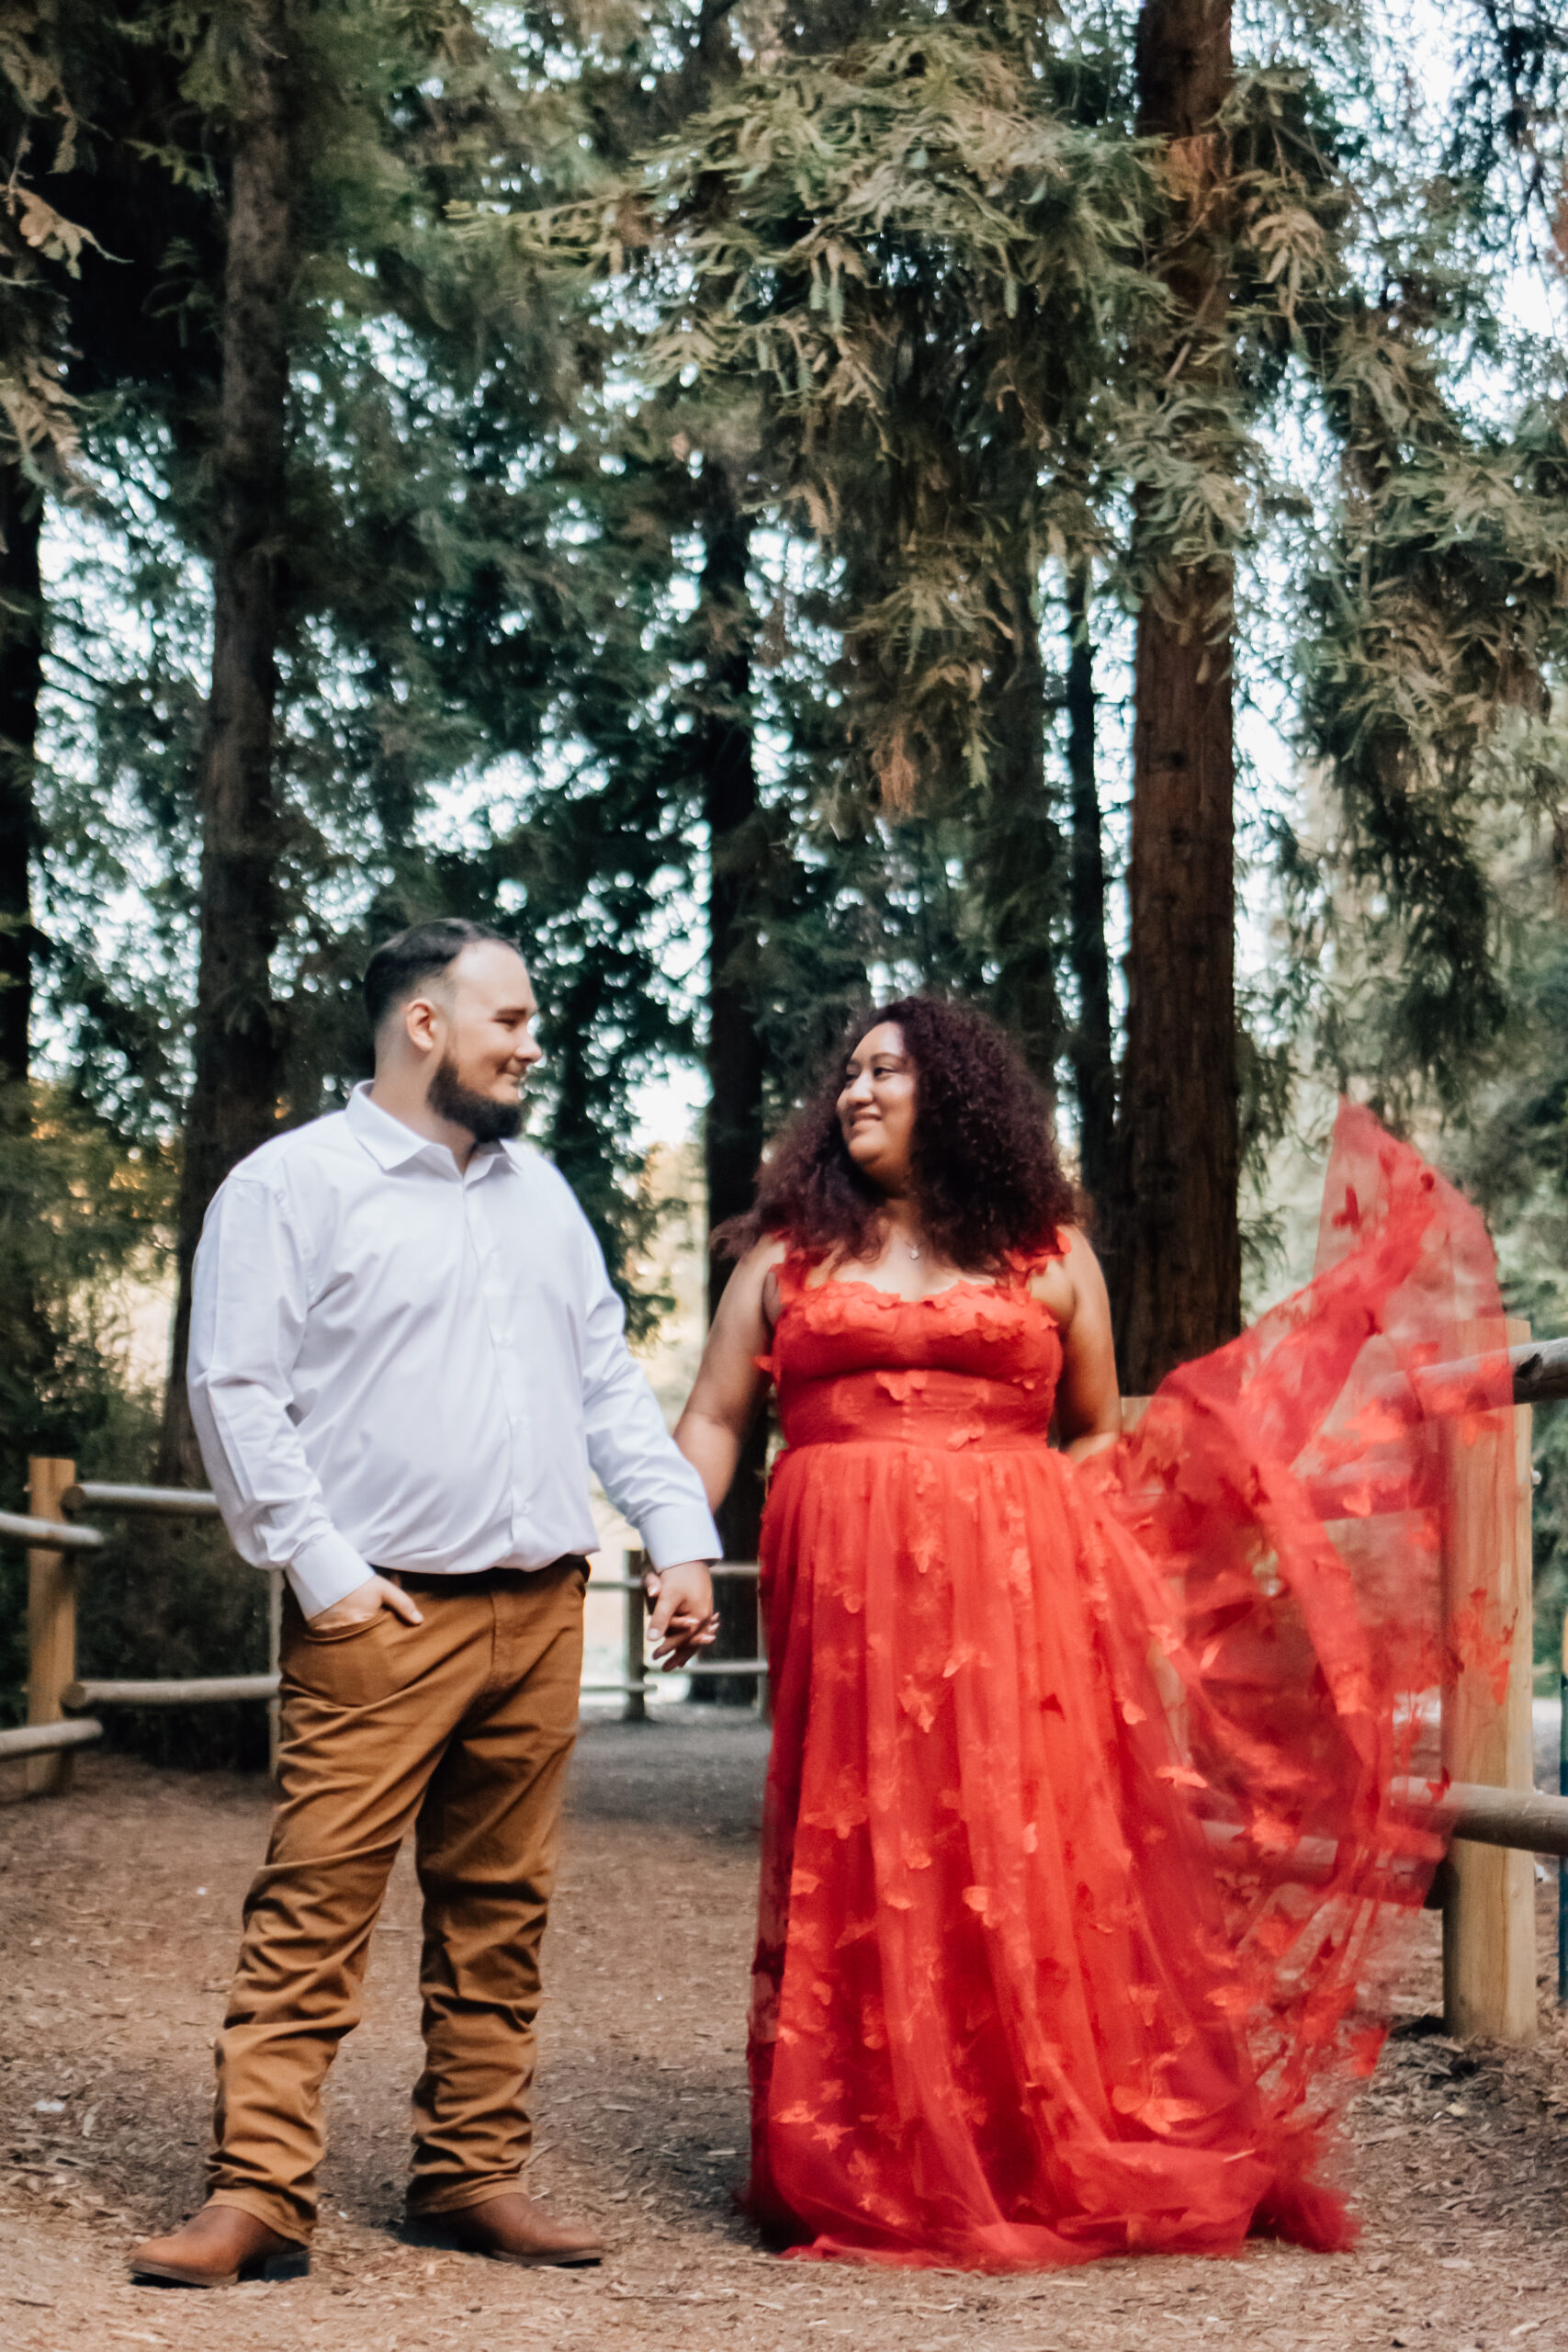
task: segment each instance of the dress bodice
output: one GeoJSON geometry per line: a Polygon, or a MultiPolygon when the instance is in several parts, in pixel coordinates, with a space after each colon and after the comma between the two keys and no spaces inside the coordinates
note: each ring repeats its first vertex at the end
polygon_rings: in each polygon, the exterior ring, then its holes
{"type": "Polygon", "coordinates": [[[985,1448],[1043,1442],[1049,1429],[1063,1362],[1057,1320],[1026,1286],[1035,1261],[1021,1263],[996,1283],[966,1281],[912,1303],[861,1280],[811,1281],[808,1261],[791,1256],[779,1269],[781,1309],[768,1367],[777,1385],[781,1424],[787,1447],[849,1442],[985,1448]]]}

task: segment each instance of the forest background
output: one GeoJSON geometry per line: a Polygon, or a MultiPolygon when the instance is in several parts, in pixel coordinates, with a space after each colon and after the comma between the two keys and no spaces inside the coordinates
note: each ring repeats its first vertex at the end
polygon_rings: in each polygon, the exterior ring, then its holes
{"type": "MultiPolygon", "coordinates": [[[[404,921],[453,911],[502,927],[533,962],[548,1057],[533,1129],[583,1199],[644,1340],[669,1306],[651,1272],[671,1186],[649,1170],[651,1104],[695,1106],[697,1204],[715,1222],[742,1204],[763,1141],[857,1004],[915,985],[957,989],[1008,1023],[1054,1097],[1110,1273],[1124,1387],[1137,1394],[1308,1271],[1314,1170],[1341,1091],[1417,1138],[1485,1208],[1516,1310],[1568,1330],[1568,10],[1562,0],[595,0],[483,8],[446,0],[0,0],[0,1478],[17,1509],[28,1453],[69,1453],[88,1475],[200,1483],[181,1379],[191,1250],[215,1183],[265,1135],[338,1103],[368,1066],[355,984],[369,945],[404,921]],[[168,1385],[127,1349],[126,1299],[162,1281],[176,1301],[168,1385]]],[[[196,1535],[141,1532],[95,1563],[82,1631],[85,1672],[236,1671],[260,1664],[262,1592],[196,1535]]],[[[1550,1651],[1568,1589],[1568,1438],[1551,1411],[1538,1424],[1538,1625],[1550,1651]]],[[[168,1758],[255,1760],[259,1710],[117,1718],[116,1736],[168,1758]]],[[[21,1712],[23,1564],[0,1559],[0,1721],[21,1712]]],[[[762,1433],[725,1524],[731,1557],[753,1555],[762,1433]]]]}

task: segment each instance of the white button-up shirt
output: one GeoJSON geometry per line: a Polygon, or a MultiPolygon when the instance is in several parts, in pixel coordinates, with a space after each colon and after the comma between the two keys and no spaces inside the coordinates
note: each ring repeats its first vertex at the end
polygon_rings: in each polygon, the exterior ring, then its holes
{"type": "Polygon", "coordinates": [[[622,1313],[591,1229],[564,1180],[527,1145],[481,1146],[461,1171],[452,1153],[378,1108],[361,1087],[344,1110],[272,1139],[233,1169],[211,1203],[195,1263],[187,1381],[202,1455],[235,1548],[254,1566],[284,1568],[306,1615],[321,1612],[379,1569],[461,1574],[501,1565],[533,1569],[596,1545],[589,1497],[590,1464],[659,1566],[722,1555],[699,1477],[675,1449],[647,1381],[626,1350],[622,1313]]]}

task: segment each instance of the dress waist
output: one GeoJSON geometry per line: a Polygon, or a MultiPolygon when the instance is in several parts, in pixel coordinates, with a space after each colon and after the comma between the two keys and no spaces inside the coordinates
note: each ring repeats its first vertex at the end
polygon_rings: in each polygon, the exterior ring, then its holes
{"type": "Polygon", "coordinates": [[[789,1451],[827,1444],[894,1445],[942,1451],[1037,1451],[1047,1440],[1054,1396],[1050,1388],[924,1367],[905,1371],[883,1369],[816,1379],[784,1376],[780,1392],[780,1419],[789,1451]]]}

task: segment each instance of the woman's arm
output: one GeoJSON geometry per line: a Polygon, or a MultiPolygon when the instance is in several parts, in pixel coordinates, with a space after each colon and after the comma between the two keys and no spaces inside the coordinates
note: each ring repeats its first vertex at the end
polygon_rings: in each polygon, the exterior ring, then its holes
{"type": "Polygon", "coordinates": [[[1081,1461],[1103,1451],[1120,1437],[1122,1427],[1109,1301],[1101,1268],[1084,1233],[1069,1227],[1067,1250],[1058,1267],[1072,1286],[1071,1312],[1063,1318],[1064,1366],[1057,1397],[1056,1419],[1066,1453],[1081,1461]]]}
{"type": "Polygon", "coordinates": [[[771,1348],[770,1276],[785,1253],[783,1242],[770,1238],[757,1244],[738,1265],[725,1287],[692,1392],[674,1431],[675,1443],[703,1479],[710,1508],[716,1510],[728,1490],[764,1382],[755,1360],[771,1348]]]}

